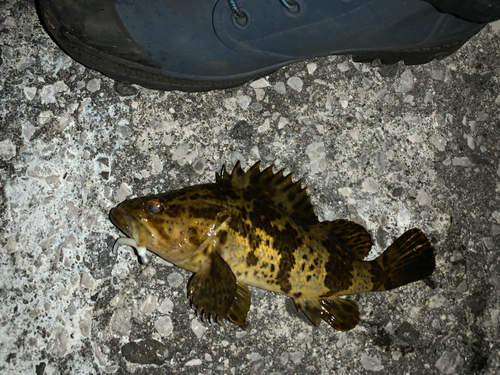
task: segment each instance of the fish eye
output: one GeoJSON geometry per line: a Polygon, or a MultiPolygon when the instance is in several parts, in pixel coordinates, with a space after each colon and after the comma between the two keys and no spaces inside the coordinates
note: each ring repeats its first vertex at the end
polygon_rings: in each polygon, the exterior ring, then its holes
{"type": "Polygon", "coordinates": [[[153,214],[157,214],[161,212],[163,209],[160,202],[156,201],[148,201],[146,204],[146,209],[149,213],[153,214]]]}

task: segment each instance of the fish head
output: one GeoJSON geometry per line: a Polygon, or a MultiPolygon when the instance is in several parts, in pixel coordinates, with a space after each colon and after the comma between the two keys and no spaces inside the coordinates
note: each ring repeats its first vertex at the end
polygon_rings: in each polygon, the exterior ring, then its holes
{"type": "Polygon", "coordinates": [[[186,205],[186,197],[181,194],[167,194],[141,197],[124,201],[110,211],[110,219],[123,233],[135,241],[138,248],[146,248],[170,262],[175,263],[182,261],[188,258],[198,249],[200,245],[210,234],[210,227],[201,228],[198,221],[192,218],[186,205]]]}

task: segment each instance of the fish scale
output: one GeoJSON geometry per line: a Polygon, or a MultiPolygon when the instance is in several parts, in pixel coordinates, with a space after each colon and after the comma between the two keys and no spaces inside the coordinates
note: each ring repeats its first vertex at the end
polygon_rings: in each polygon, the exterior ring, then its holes
{"type": "Polygon", "coordinates": [[[301,181],[293,182],[290,174],[285,177],[283,170],[273,174],[272,166],[260,172],[259,162],[244,173],[239,162],[229,174],[224,166],[215,183],[189,187],[172,192],[127,200],[112,210],[110,216],[112,222],[130,239],[120,239],[116,242],[136,247],[142,259],[147,259],[145,248],[178,266],[194,272],[188,283],[188,296],[192,305],[203,318],[229,320],[237,324],[245,324],[251,301],[248,285],[283,294],[293,299],[296,306],[317,326],[321,318],[336,329],[345,331],[353,328],[359,321],[359,311],[355,302],[340,297],[357,293],[388,290],[428,277],[435,268],[433,249],[424,233],[415,228],[408,230],[374,261],[363,261],[373,245],[370,236],[361,225],[345,220],[319,222],[301,181]]]}

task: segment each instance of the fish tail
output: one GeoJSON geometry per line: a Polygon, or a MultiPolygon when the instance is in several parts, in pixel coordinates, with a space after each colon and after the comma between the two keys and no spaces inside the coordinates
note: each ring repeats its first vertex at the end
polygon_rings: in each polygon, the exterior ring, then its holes
{"type": "Polygon", "coordinates": [[[390,290],[427,277],[431,275],[435,268],[435,259],[433,249],[426,235],[418,229],[414,228],[407,231],[403,234],[376,259],[372,261],[372,271],[374,276],[374,291],[390,290]]]}

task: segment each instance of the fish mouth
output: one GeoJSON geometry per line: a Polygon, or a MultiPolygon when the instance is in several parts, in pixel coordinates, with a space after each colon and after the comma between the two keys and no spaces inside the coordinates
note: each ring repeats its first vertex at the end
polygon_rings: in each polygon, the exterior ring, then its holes
{"type": "Polygon", "coordinates": [[[134,213],[127,210],[120,205],[111,210],[110,214],[110,218],[113,224],[119,228],[124,234],[131,238],[135,240],[135,241],[139,247],[145,247],[153,241],[154,237],[151,231],[134,213]]]}

